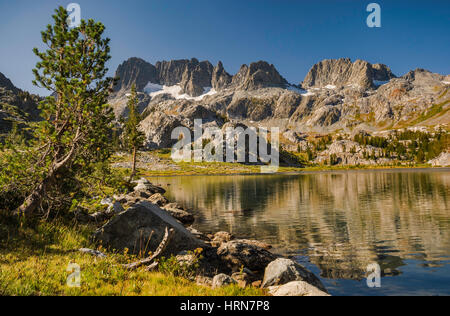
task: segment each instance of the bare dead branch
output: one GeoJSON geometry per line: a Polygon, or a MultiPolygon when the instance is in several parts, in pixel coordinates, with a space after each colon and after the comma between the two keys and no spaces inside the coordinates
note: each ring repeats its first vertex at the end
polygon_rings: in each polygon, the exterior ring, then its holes
{"type": "Polygon", "coordinates": [[[156,250],[151,256],[140,261],[125,265],[124,266],[126,269],[130,270],[134,270],[140,267],[145,265],[148,266],[158,257],[162,254],[168,245],[174,233],[174,229],[170,229],[170,231],[167,226],[165,230],[165,235],[162,241],[156,250]]]}
{"type": "Polygon", "coordinates": [[[148,272],[151,272],[156,270],[157,269],[159,264],[158,262],[155,262],[153,263],[144,269],[148,272]]]}

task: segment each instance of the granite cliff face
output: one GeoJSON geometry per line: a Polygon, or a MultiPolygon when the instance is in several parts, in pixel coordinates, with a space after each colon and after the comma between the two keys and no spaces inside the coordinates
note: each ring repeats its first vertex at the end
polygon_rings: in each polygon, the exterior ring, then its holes
{"type": "Polygon", "coordinates": [[[288,82],[279,74],[274,65],[270,65],[264,61],[260,61],[255,63],[251,63],[249,66],[245,65],[241,66],[239,71],[232,79],[232,86],[240,90],[256,90],[261,88],[270,87],[284,87],[288,82]]]}
{"type": "Polygon", "coordinates": [[[133,83],[135,84],[138,91],[142,90],[149,82],[158,82],[158,75],[156,67],[149,63],[141,59],[137,58],[130,58],[130,59],[122,63],[118,68],[116,72],[116,77],[120,79],[114,87],[114,92],[125,91],[130,90],[133,83]]]}
{"type": "Polygon", "coordinates": [[[215,67],[213,71],[211,83],[213,88],[218,91],[223,89],[227,87],[232,81],[233,77],[225,71],[222,62],[219,61],[218,65],[215,67]]]}
{"type": "Polygon", "coordinates": [[[185,60],[165,61],[156,63],[156,67],[158,74],[159,81],[153,83],[158,83],[162,85],[171,86],[179,84],[182,88],[182,92],[194,97],[203,94],[205,87],[211,87],[211,82],[213,70],[214,68],[210,62],[206,61],[199,62],[196,58],[189,60],[185,60]]]}
{"type": "Polygon", "coordinates": [[[199,61],[195,59],[157,62],[154,66],[138,59],[133,58],[121,65],[117,72],[118,76],[123,75],[110,100],[118,117],[125,115],[126,94],[132,82],[136,80],[140,98],[140,108],[146,117],[141,127],[148,137],[148,146],[153,147],[163,147],[168,145],[167,130],[181,125],[189,127],[193,118],[207,118],[208,123],[220,127],[225,120],[252,126],[278,126],[283,131],[290,131],[302,133],[328,133],[339,130],[350,132],[356,128],[362,128],[372,131],[424,125],[433,126],[450,123],[448,90],[450,86],[450,77],[432,73],[422,69],[417,69],[397,78],[385,64],[373,64],[360,60],[353,62],[349,59],[325,60],[314,65],[299,86],[291,85],[279,74],[274,65],[261,61],[242,66],[234,76],[228,73],[220,61],[215,68],[209,61],[199,61]],[[203,113],[198,117],[194,116],[203,113]]]}
{"type": "Polygon", "coordinates": [[[368,89],[376,87],[376,82],[382,81],[380,82],[388,81],[396,77],[387,66],[382,64],[378,64],[372,65],[366,61],[358,60],[354,62],[347,58],[341,58],[343,59],[331,60],[324,60],[313,66],[302,83],[303,88],[322,88],[328,86],[344,87],[347,86],[360,87],[364,89],[368,89]]]}

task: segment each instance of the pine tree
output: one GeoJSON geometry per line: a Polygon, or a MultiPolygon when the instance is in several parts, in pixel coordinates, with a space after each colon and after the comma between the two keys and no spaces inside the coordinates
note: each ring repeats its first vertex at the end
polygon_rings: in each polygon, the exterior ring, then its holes
{"type": "Polygon", "coordinates": [[[136,167],[137,153],[138,149],[142,146],[145,140],[145,136],[139,129],[139,125],[142,120],[142,117],[138,111],[137,107],[138,103],[138,99],[135,84],[133,84],[127,105],[129,112],[128,118],[125,123],[125,134],[124,136],[125,142],[132,154],[132,169],[130,179],[129,181],[131,182],[136,173],[136,167]]]}
{"type": "MultiPolygon", "coordinates": [[[[37,158],[30,170],[35,178],[35,183],[29,195],[18,209],[16,213],[23,215],[33,214],[45,198],[64,181],[89,175],[92,165],[107,160],[110,154],[110,133],[113,116],[112,110],[107,104],[107,99],[113,79],[105,77],[108,70],[105,65],[110,58],[109,39],[102,37],[105,28],[102,23],[82,20],[78,27],[70,29],[67,22],[68,14],[63,7],[59,7],[53,16],[54,24],[48,25],[46,30],[41,33],[43,42],[49,48],[44,52],[40,52],[36,47],[33,51],[40,59],[33,70],[35,76],[34,85],[48,90],[53,94],[40,103],[42,119],[35,132],[35,144],[37,158]]],[[[73,188],[65,187],[69,192],[73,188]]]]}

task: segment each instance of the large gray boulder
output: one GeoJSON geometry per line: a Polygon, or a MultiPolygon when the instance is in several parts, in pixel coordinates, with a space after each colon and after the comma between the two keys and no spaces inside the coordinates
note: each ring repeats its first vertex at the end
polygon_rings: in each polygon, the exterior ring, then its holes
{"type": "Polygon", "coordinates": [[[322,291],[306,282],[302,281],[294,281],[287,284],[281,286],[277,286],[269,287],[269,293],[273,296],[309,296],[307,297],[313,296],[322,297],[326,296],[330,296],[329,294],[322,291]]]}
{"type": "Polygon", "coordinates": [[[127,248],[130,253],[137,254],[144,252],[154,251],[159,245],[163,238],[166,227],[175,231],[173,236],[163,255],[166,256],[175,255],[184,250],[193,250],[207,247],[204,243],[196,238],[168,213],[157,206],[146,201],[142,201],[119,214],[97,231],[94,235],[95,240],[102,243],[103,246],[112,249],[122,251],[127,248]]]}
{"type": "Polygon", "coordinates": [[[227,243],[223,243],[217,251],[218,256],[225,262],[232,271],[239,271],[242,266],[256,272],[263,271],[268,264],[277,258],[277,256],[266,250],[253,244],[249,244],[248,241],[242,240],[233,240],[227,243]]]}
{"type": "Polygon", "coordinates": [[[135,192],[139,192],[143,191],[152,195],[155,194],[164,194],[166,191],[162,188],[154,185],[149,181],[145,178],[141,178],[141,179],[133,181],[132,183],[135,184],[134,190],[135,192]]]}
{"type": "Polygon", "coordinates": [[[286,284],[293,281],[303,281],[316,287],[322,291],[326,292],[327,290],[319,279],[312,273],[301,265],[297,263],[292,260],[283,258],[279,258],[269,264],[266,268],[262,286],[265,288],[273,286],[278,286],[286,284]]]}

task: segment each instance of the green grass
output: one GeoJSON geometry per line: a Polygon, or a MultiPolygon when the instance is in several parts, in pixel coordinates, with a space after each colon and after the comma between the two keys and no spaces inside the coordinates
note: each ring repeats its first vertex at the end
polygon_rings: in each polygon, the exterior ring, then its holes
{"type": "MultiPolygon", "coordinates": [[[[221,169],[220,166],[213,166],[213,165],[205,169],[195,169],[195,166],[187,167],[182,170],[174,170],[156,171],[140,170],[139,175],[143,177],[174,176],[212,175],[242,175],[261,174],[259,167],[255,169],[250,167],[246,170],[226,169],[221,169]]],[[[336,166],[322,165],[311,165],[303,168],[287,167],[280,167],[276,174],[289,174],[296,173],[320,171],[359,170],[392,169],[423,168],[432,168],[427,164],[418,164],[413,163],[405,165],[395,165],[397,164],[389,165],[365,166],[364,165],[348,166],[334,165],[336,166]]]]}
{"type": "Polygon", "coordinates": [[[120,295],[129,296],[141,295],[152,296],[260,296],[265,294],[263,290],[251,287],[243,289],[236,286],[230,286],[214,290],[207,287],[199,286],[188,280],[169,274],[139,270],[133,272],[125,270],[121,264],[130,262],[136,259],[126,254],[108,253],[107,259],[100,259],[78,252],[77,249],[84,247],[95,247],[89,243],[89,236],[92,231],[90,227],[63,224],[59,222],[45,223],[47,222],[25,223],[4,215],[0,215],[0,295],[35,296],[116,296],[120,295]],[[69,263],[77,263],[81,269],[81,288],[75,288],[67,286],[67,279],[70,274],[67,270],[69,263]]]}
{"type": "MultiPolygon", "coordinates": [[[[246,165],[237,163],[215,162],[184,162],[176,163],[171,160],[170,155],[164,149],[150,153],[156,155],[177,168],[167,168],[163,170],[150,170],[138,169],[138,176],[144,177],[173,176],[220,175],[240,175],[261,174],[261,166],[255,165],[246,165]]],[[[389,165],[365,166],[361,165],[357,166],[344,166],[338,165],[332,166],[326,165],[306,164],[305,162],[305,167],[290,167],[280,166],[278,170],[277,174],[282,174],[308,172],[315,171],[350,170],[384,169],[397,168],[427,168],[431,165],[423,164],[415,164],[399,165],[395,164],[389,165]]],[[[303,154],[292,153],[300,159],[304,160],[303,154]]],[[[127,157],[122,157],[120,161],[126,161],[127,157]]],[[[125,172],[124,168],[119,171],[125,172]]]]}

